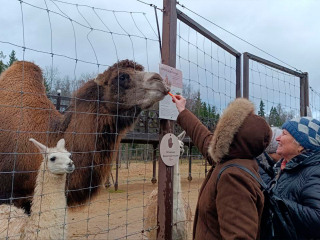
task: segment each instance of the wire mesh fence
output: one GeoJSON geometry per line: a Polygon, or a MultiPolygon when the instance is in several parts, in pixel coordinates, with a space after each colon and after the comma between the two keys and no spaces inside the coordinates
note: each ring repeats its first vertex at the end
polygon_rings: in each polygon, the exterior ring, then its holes
{"type": "Polygon", "coordinates": [[[320,93],[316,91],[311,87],[309,89],[309,101],[311,113],[312,117],[313,117],[318,120],[320,119],[320,93]]]}
{"type": "MultiPolygon", "coordinates": [[[[178,21],[177,32],[177,47],[176,54],[177,68],[183,72],[183,80],[184,86],[182,95],[187,99],[186,108],[190,110],[212,132],[221,114],[231,101],[236,98],[237,86],[237,64],[235,56],[230,53],[218,45],[204,34],[197,31],[193,22],[186,21],[187,17],[183,15],[184,21],[178,21]]],[[[195,211],[196,199],[194,196],[198,196],[202,182],[210,166],[197,149],[191,147],[185,155],[192,163],[192,171],[186,172],[182,170],[179,174],[179,178],[192,180],[192,183],[196,182],[196,185],[190,183],[186,186],[182,185],[182,189],[173,194],[174,201],[178,201],[182,197],[191,208],[193,215],[195,211]]],[[[184,204],[179,206],[175,205],[173,210],[174,216],[185,211],[187,216],[184,204]]],[[[192,239],[192,230],[187,231],[188,238],[192,239]]],[[[173,224],[180,225],[185,223],[175,222],[177,218],[174,217],[173,224]]],[[[188,224],[193,226],[193,219],[187,219],[188,224]]],[[[190,139],[185,145],[193,145],[190,139]]]]}
{"type": "MultiPolygon", "coordinates": [[[[119,172],[118,192],[113,190],[116,160],[120,141],[125,136],[127,131],[139,132],[141,128],[140,124],[134,125],[141,111],[151,106],[162,98],[167,91],[167,87],[159,81],[158,75],[150,72],[157,72],[160,56],[158,36],[154,30],[155,26],[143,12],[114,11],[90,6],[66,3],[62,1],[17,1],[12,3],[17,14],[11,16],[11,21],[21,21],[19,29],[13,29],[0,39],[1,48],[11,48],[15,50],[18,59],[25,62],[14,63],[6,72],[1,74],[0,86],[1,92],[1,143],[6,139],[7,144],[2,144],[1,153],[1,203],[9,205],[8,216],[2,216],[1,226],[8,226],[1,233],[1,238],[17,237],[27,231],[34,234],[35,238],[41,238],[53,232],[59,233],[58,237],[114,239],[121,238],[143,238],[145,200],[153,187],[150,182],[153,173],[148,168],[153,159],[147,153],[145,158],[133,163],[119,172]],[[42,158],[36,148],[27,140],[31,137],[52,148],[60,138],[66,139],[66,148],[71,154],[76,168],[74,172],[67,175],[65,187],[50,189],[42,184],[50,174],[50,168],[39,169],[42,158]],[[56,192],[66,192],[67,206],[48,205],[47,199],[56,200],[56,192]],[[147,96],[149,91],[142,83],[147,81],[163,93],[152,93],[147,96]],[[33,222],[35,228],[25,229],[22,222],[33,222]],[[60,113],[56,110],[58,97],[60,101],[60,113]],[[36,200],[40,210],[29,203],[36,200]],[[138,63],[143,65],[148,76],[141,73],[142,67],[138,63]],[[39,65],[43,72],[43,79],[39,68],[32,61],[39,65]],[[14,35],[22,36],[16,42],[14,35]],[[56,96],[58,90],[62,90],[61,96],[56,96]],[[47,218],[50,214],[59,218],[47,218]],[[24,209],[19,212],[15,206],[24,209]],[[103,76],[98,74],[108,70],[103,76]],[[133,61],[121,61],[128,58],[133,61]],[[15,232],[21,226],[21,232],[15,232]],[[45,80],[46,89],[42,86],[45,80]],[[49,98],[55,105],[48,100],[47,93],[49,98]]],[[[128,152],[136,151],[135,135],[127,141],[128,152]]],[[[49,166],[49,160],[44,164],[49,166]]]]}
{"type": "Polygon", "coordinates": [[[244,62],[244,96],[247,97],[256,104],[257,114],[264,117],[271,126],[281,127],[284,122],[293,118],[301,115],[301,111],[306,109],[306,103],[302,101],[301,96],[305,96],[305,90],[301,84],[307,82],[304,74],[290,70],[286,68],[255,56],[249,53],[245,53],[243,58],[247,59],[247,64],[244,62]]]}
{"type": "Polygon", "coordinates": [[[281,127],[284,122],[300,115],[300,80],[299,78],[271,68],[257,62],[251,61],[250,68],[250,93],[249,97],[255,104],[260,114],[266,118],[267,122],[271,125],[281,127]]]}

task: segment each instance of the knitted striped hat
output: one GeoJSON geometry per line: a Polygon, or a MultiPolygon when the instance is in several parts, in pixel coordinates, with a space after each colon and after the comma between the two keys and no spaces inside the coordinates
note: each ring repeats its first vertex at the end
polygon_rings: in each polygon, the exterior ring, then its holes
{"type": "Polygon", "coordinates": [[[306,149],[320,151],[320,122],[317,120],[313,118],[309,117],[299,117],[286,122],[282,125],[282,129],[286,129],[295,139],[302,146],[306,149]]]}

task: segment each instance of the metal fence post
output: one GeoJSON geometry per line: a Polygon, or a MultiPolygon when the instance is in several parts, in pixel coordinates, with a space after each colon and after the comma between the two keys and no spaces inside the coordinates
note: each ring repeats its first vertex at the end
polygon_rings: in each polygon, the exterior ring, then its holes
{"type": "Polygon", "coordinates": [[[145,133],[149,133],[149,110],[148,110],[146,111],[145,112],[145,133]]]}
{"type": "Polygon", "coordinates": [[[308,73],[304,73],[304,76],[301,76],[300,79],[300,116],[307,116],[307,108],[309,105],[309,86],[308,77],[308,73]]]}
{"type": "Polygon", "coordinates": [[[119,168],[119,162],[120,156],[119,151],[116,158],[116,179],[114,185],[115,191],[119,190],[118,189],[118,182],[119,168]]]}
{"type": "Polygon", "coordinates": [[[242,93],[241,78],[241,54],[239,54],[236,58],[236,98],[240,98],[242,97],[242,93]]]}
{"type": "Polygon", "coordinates": [[[156,170],[157,156],[156,157],[157,153],[157,144],[153,144],[152,147],[153,145],[153,176],[151,181],[154,185],[157,181],[156,174],[156,170]]]}
{"type": "Polygon", "coordinates": [[[243,54],[243,97],[249,99],[249,60],[248,53],[246,52],[244,53],[243,54]]]}
{"type": "Polygon", "coordinates": [[[58,91],[57,95],[56,108],[59,112],[60,111],[61,101],[61,93],[58,91]]]}
{"type": "MultiPolygon", "coordinates": [[[[157,217],[159,225],[157,231],[157,239],[172,240],[173,210],[173,167],[167,167],[162,160],[160,155],[158,177],[159,181],[158,186],[158,206],[157,217]]],[[[176,44],[177,26],[176,0],[163,0],[163,20],[162,43],[162,63],[172,67],[176,67],[176,44]]],[[[174,121],[165,120],[160,120],[160,124],[159,141],[160,142],[164,135],[168,133],[174,133],[174,121]]]]}
{"type": "Polygon", "coordinates": [[[188,146],[189,154],[188,159],[189,161],[188,160],[189,164],[188,175],[188,180],[191,181],[192,181],[192,146],[189,142],[189,148],[188,146]]]}

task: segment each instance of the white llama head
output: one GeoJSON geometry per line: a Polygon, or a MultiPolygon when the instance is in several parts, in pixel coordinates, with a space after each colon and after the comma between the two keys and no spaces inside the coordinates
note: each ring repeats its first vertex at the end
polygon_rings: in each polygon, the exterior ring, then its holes
{"type": "Polygon", "coordinates": [[[180,156],[183,155],[184,151],[184,147],[183,138],[185,137],[186,133],[185,131],[184,131],[180,133],[177,137],[179,141],[180,149],[180,156]]]}
{"type": "Polygon", "coordinates": [[[54,174],[61,174],[70,173],[74,171],[75,167],[73,161],[70,159],[71,155],[65,148],[65,141],[64,139],[60,139],[57,144],[57,146],[53,148],[49,148],[32,138],[28,139],[34,143],[36,147],[40,150],[40,152],[43,156],[43,158],[45,162],[46,169],[50,172],[54,174]]]}

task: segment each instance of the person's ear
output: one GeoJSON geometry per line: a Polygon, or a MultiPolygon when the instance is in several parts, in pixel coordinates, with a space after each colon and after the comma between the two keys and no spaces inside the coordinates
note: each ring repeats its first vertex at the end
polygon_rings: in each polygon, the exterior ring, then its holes
{"type": "Polygon", "coordinates": [[[298,147],[298,152],[301,153],[304,149],[301,145],[298,147]]]}

